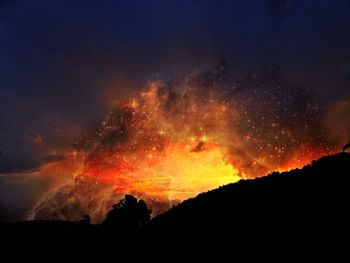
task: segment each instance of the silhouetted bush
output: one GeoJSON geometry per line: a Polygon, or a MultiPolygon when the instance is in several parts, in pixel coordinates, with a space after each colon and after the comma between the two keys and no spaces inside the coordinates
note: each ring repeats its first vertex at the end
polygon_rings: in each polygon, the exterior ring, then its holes
{"type": "Polygon", "coordinates": [[[125,195],[124,199],[120,200],[117,204],[113,205],[113,209],[109,211],[106,218],[103,222],[104,225],[109,225],[127,227],[136,227],[141,226],[145,224],[150,221],[152,211],[146,205],[145,201],[141,200],[138,201],[136,198],[131,195],[125,195]]]}

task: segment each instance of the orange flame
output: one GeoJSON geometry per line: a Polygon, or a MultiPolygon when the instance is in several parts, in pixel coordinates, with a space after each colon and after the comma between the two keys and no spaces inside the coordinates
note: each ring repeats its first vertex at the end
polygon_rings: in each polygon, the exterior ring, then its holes
{"type": "MultiPolygon", "coordinates": [[[[67,198],[79,203],[81,211],[76,215],[64,215],[70,219],[77,219],[83,213],[89,213],[96,221],[100,221],[112,204],[125,193],[133,194],[148,201],[156,213],[163,211],[173,203],[195,196],[199,193],[248,177],[262,176],[273,170],[281,171],[303,166],[311,160],[324,154],[325,150],[304,145],[285,162],[271,165],[272,161],[268,154],[256,156],[240,150],[245,142],[250,140],[250,136],[239,140],[234,124],[239,111],[220,98],[217,94],[213,93],[206,97],[201,96],[201,90],[184,88],[176,91],[171,90],[161,82],[152,82],[148,90],[140,92],[139,96],[132,98],[125,104],[117,107],[102,122],[100,126],[93,134],[87,135],[78,143],[73,152],[67,153],[65,160],[44,166],[35,173],[58,178],[64,178],[64,188],[54,188],[66,192],[67,198]]],[[[34,217],[45,218],[58,217],[48,207],[52,206],[50,199],[58,198],[52,193],[39,202],[33,211],[34,217]]]]}

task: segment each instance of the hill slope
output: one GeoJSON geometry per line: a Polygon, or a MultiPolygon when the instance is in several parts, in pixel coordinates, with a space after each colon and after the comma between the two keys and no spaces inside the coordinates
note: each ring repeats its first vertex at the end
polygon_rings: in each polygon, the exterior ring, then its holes
{"type": "Polygon", "coordinates": [[[283,173],[273,173],[269,176],[228,185],[219,188],[199,195],[195,198],[187,200],[163,214],[153,219],[150,225],[151,231],[159,233],[168,239],[177,240],[186,240],[192,242],[200,240],[240,242],[246,243],[260,241],[269,241],[276,243],[282,240],[288,240],[297,239],[301,242],[329,242],[329,237],[341,236],[347,233],[349,199],[350,153],[340,153],[335,155],[324,157],[303,168],[283,173]]]}

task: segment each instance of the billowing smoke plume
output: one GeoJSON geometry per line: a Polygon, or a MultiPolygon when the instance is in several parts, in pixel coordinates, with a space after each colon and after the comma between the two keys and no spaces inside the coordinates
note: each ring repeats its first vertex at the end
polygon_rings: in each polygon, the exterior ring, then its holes
{"type": "Polygon", "coordinates": [[[100,222],[114,203],[127,194],[132,194],[147,201],[153,210],[154,215],[164,211],[174,204],[202,192],[240,179],[262,176],[273,170],[287,170],[295,167],[299,167],[316,158],[333,150],[317,136],[317,127],[308,121],[316,115],[316,109],[311,105],[302,113],[293,104],[293,100],[298,100],[298,94],[289,93],[289,98],[284,100],[284,93],[271,84],[272,88],[277,89],[270,93],[263,90],[255,89],[245,92],[237,91],[235,87],[227,88],[224,76],[227,68],[225,62],[209,68],[184,78],[166,82],[161,80],[151,81],[147,87],[134,96],[118,104],[94,127],[82,134],[64,155],[65,159],[42,166],[36,173],[39,177],[50,178],[51,188],[34,207],[30,215],[30,219],[55,219],[78,220],[85,214],[90,214],[95,222],[100,222]],[[280,107],[286,107],[284,112],[280,107]]]}

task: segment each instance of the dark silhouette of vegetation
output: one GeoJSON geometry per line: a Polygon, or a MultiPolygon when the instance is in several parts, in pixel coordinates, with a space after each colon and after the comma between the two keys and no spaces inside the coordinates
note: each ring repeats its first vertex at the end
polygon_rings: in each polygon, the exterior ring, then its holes
{"type": "Polygon", "coordinates": [[[124,199],[120,200],[117,204],[113,205],[113,209],[109,211],[106,218],[103,222],[104,225],[111,225],[121,227],[137,227],[142,226],[149,222],[151,217],[151,211],[146,205],[145,201],[141,200],[138,201],[136,198],[131,195],[125,195],[124,199]]]}

